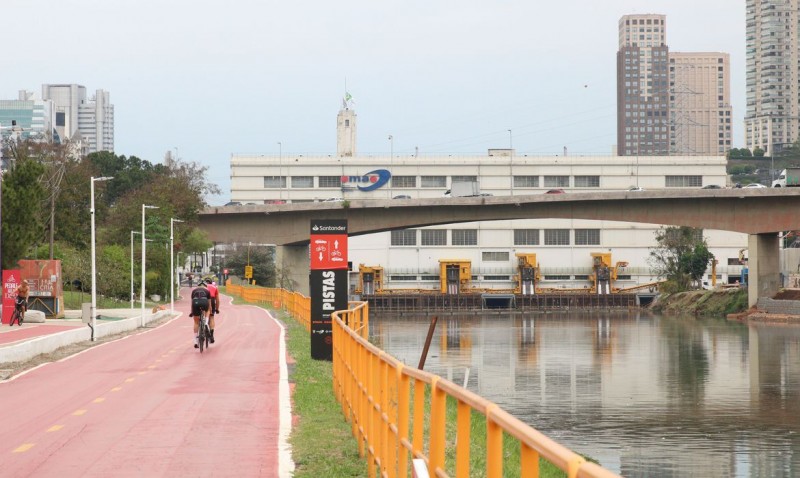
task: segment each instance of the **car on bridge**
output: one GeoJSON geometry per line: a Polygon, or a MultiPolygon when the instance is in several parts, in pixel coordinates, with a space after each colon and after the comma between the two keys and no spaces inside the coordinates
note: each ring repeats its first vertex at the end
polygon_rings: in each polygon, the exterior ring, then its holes
{"type": "Polygon", "coordinates": [[[744,188],[766,188],[768,187],[764,185],[759,183],[751,183],[746,185],[745,184],[744,188]]]}
{"type": "Polygon", "coordinates": [[[566,192],[562,189],[553,189],[546,191],[545,194],[563,194],[566,192]]]}

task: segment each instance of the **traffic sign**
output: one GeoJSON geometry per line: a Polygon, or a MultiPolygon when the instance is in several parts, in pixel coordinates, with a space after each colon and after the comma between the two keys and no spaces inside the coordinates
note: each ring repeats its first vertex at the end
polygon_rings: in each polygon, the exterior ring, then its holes
{"type": "Polygon", "coordinates": [[[247,279],[251,279],[253,276],[253,267],[249,265],[247,266],[245,266],[245,278],[247,279]]]}

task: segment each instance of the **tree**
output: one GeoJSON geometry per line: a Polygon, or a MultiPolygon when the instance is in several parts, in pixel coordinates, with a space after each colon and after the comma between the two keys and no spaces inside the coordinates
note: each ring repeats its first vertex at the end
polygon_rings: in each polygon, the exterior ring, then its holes
{"type": "Polygon", "coordinates": [[[752,155],[755,158],[763,158],[765,155],[765,151],[762,149],[758,147],[757,147],[753,150],[752,155]]]}
{"type": "Polygon", "coordinates": [[[45,170],[44,166],[39,162],[23,156],[18,156],[14,162],[14,166],[3,175],[2,198],[2,269],[14,269],[18,261],[24,258],[26,254],[34,244],[43,238],[43,221],[41,205],[47,195],[40,181],[45,170]]]}
{"type": "Polygon", "coordinates": [[[649,263],[659,278],[665,278],[670,284],[669,289],[676,291],[684,291],[692,289],[701,279],[705,272],[712,255],[709,251],[705,240],[702,236],[702,229],[680,226],[682,227],[662,227],[655,232],[657,246],[650,249],[649,258],[649,263]]]}
{"type": "Polygon", "coordinates": [[[245,266],[249,264],[253,267],[253,278],[257,284],[267,287],[275,287],[277,278],[275,263],[275,248],[270,246],[240,246],[237,250],[226,255],[226,267],[231,271],[231,275],[235,275],[244,277],[245,266]]]}

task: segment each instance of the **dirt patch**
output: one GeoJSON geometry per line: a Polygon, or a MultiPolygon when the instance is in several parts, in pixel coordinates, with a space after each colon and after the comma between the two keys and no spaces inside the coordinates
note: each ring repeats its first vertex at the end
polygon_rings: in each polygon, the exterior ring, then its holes
{"type": "Polygon", "coordinates": [[[800,289],[783,289],[776,294],[772,299],[779,300],[800,300],[800,289]]]}
{"type": "Polygon", "coordinates": [[[28,360],[20,362],[14,362],[0,363],[0,382],[8,379],[18,374],[43,364],[57,361],[96,346],[106,343],[114,341],[126,336],[138,334],[160,325],[170,320],[171,316],[164,316],[162,318],[149,323],[146,328],[139,328],[129,331],[113,335],[101,337],[94,341],[86,341],[68,345],[57,349],[52,352],[45,354],[41,354],[28,360]]]}

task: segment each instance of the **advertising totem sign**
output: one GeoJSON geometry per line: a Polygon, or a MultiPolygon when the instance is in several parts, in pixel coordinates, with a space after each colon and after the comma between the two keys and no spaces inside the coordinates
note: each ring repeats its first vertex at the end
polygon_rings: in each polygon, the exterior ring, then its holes
{"type": "Polygon", "coordinates": [[[16,291],[21,282],[21,275],[19,270],[2,270],[2,283],[3,287],[2,294],[2,324],[7,324],[10,322],[11,316],[14,310],[15,303],[16,291]]]}
{"type": "Polygon", "coordinates": [[[348,247],[347,220],[311,220],[310,243],[310,274],[309,285],[311,304],[311,357],[318,360],[332,360],[332,322],[331,315],[334,311],[346,309],[348,305],[348,257],[347,253],[348,247]]]}

